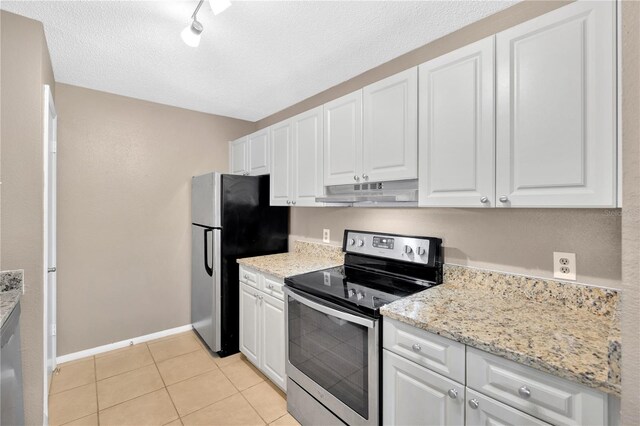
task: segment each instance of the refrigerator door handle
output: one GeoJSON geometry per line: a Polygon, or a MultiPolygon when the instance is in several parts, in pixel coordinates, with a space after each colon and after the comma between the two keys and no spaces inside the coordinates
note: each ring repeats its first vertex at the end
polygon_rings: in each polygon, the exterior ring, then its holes
{"type": "Polygon", "coordinates": [[[208,275],[211,277],[213,276],[213,265],[209,266],[208,242],[208,234],[212,232],[212,229],[205,229],[204,232],[204,263],[205,269],[208,275]]]}

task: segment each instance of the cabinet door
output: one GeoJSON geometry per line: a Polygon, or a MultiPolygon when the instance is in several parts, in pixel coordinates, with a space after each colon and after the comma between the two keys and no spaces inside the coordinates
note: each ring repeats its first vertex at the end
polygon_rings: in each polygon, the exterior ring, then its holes
{"type": "Polygon", "coordinates": [[[293,154],[292,156],[292,142],[291,119],[271,126],[271,160],[270,183],[270,205],[275,206],[285,206],[290,204],[293,197],[291,183],[293,154]]]}
{"type": "Polygon", "coordinates": [[[464,386],[446,378],[384,349],[383,354],[383,380],[382,387],[383,425],[436,425],[440,426],[451,425],[460,425],[464,424],[465,402],[464,386]]]}
{"type": "Polygon", "coordinates": [[[595,207],[616,206],[616,78],[615,1],[593,2],[573,3],[505,31],[497,35],[497,207],[595,207]]]}
{"type": "Polygon", "coordinates": [[[250,174],[255,176],[260,175],[269,174],[269,168],[270,164],[269,159],[269,129],[267,128],[259,131],[248,136],[248,151],[249,163],[248,168],[250,174]]]}
{"type": "Polygon", "coordinates": [[[391,180],[414,179],[418,177],[417,162],[418,148],[417,134],[418,128],[418,75],[417,66],[363,88],[363,107],[364,111],[363,134],[363,169],[362,178],[366,181],[386,181],[391,180]]]}
{"type": "Polygon", "coordinates": [[[259,307],[258,290],[241,283],[240,286],[240,327],[239,342],[240,350],[251,362],[257,366],[259,365],[259,307]]]}
{"type": "Polygon", "coordinates": [[[229,143],[229,155],[230,159],[229,172],[232,174],[236,174],[243,175],[248,173],[248,137],[244,137],[229,143]]]}
{"type": "Polygon", "coordinates": [[[286,385],[285,358],[285,333],[284,310],[284,302],[266,294],[260,294],[260,308],[261,312],[260,319],[261,348],[260,369],[277,385],[285,391],[286,385]]]}
{"type": "Polygon", "coordinates": [[[506,426],[548,426],[549,423],[544,422],[485,396],[466,387],[466,400],[470,402],[466,412],[465,426],[481,426],[485,425],[506,426]]]}
{"type": "Polygon", "coordinates": [[[360,90],[332,101],[324,105],[324,185],[352,184],[361,180],[362,168],[362,91],[360,90]]]}
{"type": "Polygon", "coordinates": [[[419,169],[420,181],[419,206],[486,207],[495,207],[495,191],[494,68],[494,47],[495,37],[491,36],[423,64],[419,66],[420,89],[419,93],[420,111],[419,123],[420,135],[420,164],[419,169]]]}
{"type": "Polygon", "coordinates": [[[293,149],[293,175],[292,182],[294,198],[297,206],[315,206],[322,205],[322,203],[316,203],[315,198],[323,195],[323,141],[322,137],[323,131],[322,121],[323,117],[323,107],[319,107],[292,118],[294,148],[293,149]]]}

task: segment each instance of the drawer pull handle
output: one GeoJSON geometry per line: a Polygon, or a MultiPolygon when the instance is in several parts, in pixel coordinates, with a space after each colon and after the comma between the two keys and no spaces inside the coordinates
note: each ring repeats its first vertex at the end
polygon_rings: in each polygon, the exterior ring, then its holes
{"type": "Polygon", "coordinates": [[[416,343],[412,345],[412,349],[417,352],[421,351],[421,346],[418,344],[416,343]]]}
{"type": "Polygon", "coordinates": [[[523,386],[518,389],[518,392],[521,397],[526,399],[530,397],[531,395],[531,391],[525,386],[523,386]]]}
{"type": "Polygon", "coordinates": [[[273,284],[269,284],[266,286],[270,289],[273,289],[274,288],[273,284]]]}
{"type": "Polygon", "coordinates": [[[456,389],[449,389],[447,393],[449,397],[453,399],[457,399],[458,393],[456,389]]]}
{"type": "Polygon", "coordinates": [[[479,401],[475,398],[469,400],[469,406],[473,409],[478,409],[479,405],[479,401]]]}
{"type": "Polygon", "coordinates": [[[244,274],[244,279],[248,279],[248,275],[246,274],[244,274]]]}

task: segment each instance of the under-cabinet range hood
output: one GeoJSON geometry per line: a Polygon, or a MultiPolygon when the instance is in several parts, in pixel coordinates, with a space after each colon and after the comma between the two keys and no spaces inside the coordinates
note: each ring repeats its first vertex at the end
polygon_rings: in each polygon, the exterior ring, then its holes
{"type": "Polygon", "coordinates": [[[397,206],[406,207],[417,206],[418,198],[418,179],[407,180],[384,182],[378,182],[354,184],[327,186],[325,189],[325,196],[316,198],[317,202],[340,204],[349,204],[355,207],[378,206],[382,207],[387,206],[392,207],[397,206]]]}

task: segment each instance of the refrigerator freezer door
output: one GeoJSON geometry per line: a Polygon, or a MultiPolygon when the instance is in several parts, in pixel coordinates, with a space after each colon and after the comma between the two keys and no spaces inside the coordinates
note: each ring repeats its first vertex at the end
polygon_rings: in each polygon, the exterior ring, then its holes
{"type": "Polygon", "coordinates": [[[220,173],[211,173],[200,176],[196,176],[192,178],[192,192],[191,196],[192,218],[192,223],[207,227],[221,227],[220,212],[220,173]]]}
{"type": "Polygon", "coordinates": [[[221,311],[220,302],[220,230],[196,225],[192,225],[192,266],[191,289],[191,320],[193,327],[210,348],[213,351],[219,351],[221,334],[220,330],[221,322],[220,315],[221,311]]]}

